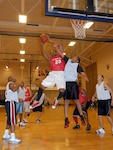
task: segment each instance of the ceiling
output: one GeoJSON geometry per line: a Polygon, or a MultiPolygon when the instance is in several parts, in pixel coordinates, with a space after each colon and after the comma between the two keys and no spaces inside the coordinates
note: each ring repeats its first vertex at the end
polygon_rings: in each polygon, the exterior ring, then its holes
{"type": "MultiPolygon", "coordinates": [[[[12,65],[16,64],[20,65],[20,58],[25,58],[25,63],[34,63],[34,66],[39,66],[43,68],[49,67],[48,66],[48,64],[41,54],[40,49],[39,35],[43,33],[45,33],[49,35],[51,39],[62,44],[67,55],[70,57],[77,55],[81,58],[81,62],[84,67],[85,67],[92,63],[91,57],[107,45],[111,43],[105,41],[113,41],[113,24],[111,23],[94,22],[93,26],[89,29],[86,30],[86,39],[82,40],[75,39],[74,32],[69,19],[67,18],[61,18],[55,17],[45,16],[45,7],[44,0],[32,0],[0,0],[0,59],[1,63],[9,63],[13,62],[12,65]],[[19,14],[23,14],[27,15],[27,24],[20,24],[18,21],[18,16],[19,14]],[[19,41],[19,37],[25,37],[26,39],[26,43],[24,44],[20,44],[19,41]],[[75,46],[71,47],[67,46],[71,40],[77,41],[76,42],[75,46]],[[26,53],[25,55],[20,55],[19,50],[24,49],[26,53]],[[106,42],[101,42],[104,41],[106,42]]],[[[53,45],[50,43],[46,43],[45,46],[46,51],[49,55],[51,49],[53,49],[53,45]]]]}

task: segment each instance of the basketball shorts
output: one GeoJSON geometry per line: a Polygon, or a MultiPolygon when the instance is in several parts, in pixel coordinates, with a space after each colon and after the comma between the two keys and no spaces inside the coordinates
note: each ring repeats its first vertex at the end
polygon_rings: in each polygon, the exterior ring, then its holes
{"type": "Polygon", "coordinates": [[[78,82],[73,81],[75,82],[66,82],[66,89],[64,95],[64,100],[70,100],[70,99],[74,100],[78,100],[79,98],[79,89],[77,83],[78,82]]]}
{"type": "Polygon", "coordinates": [[[5,101],[5,106],[7,117],[7,124],[10,125],[15,125],[16,123],[16,102],[11,102],[7,101],[6,103],[5,101]]]}
{"type": "Polygon", "coordinates": [[[110,110],[111,106],[110,103],[110,99],[108,100],[98,100],[98,115],[106,116],[110,116],[110,110]]]}
{"type": "Polygon", "coordinates": [[[43,80],[41,84],[45,87],[51,88],[56,85],[57,89],[58,90],[62,88],[65,89],[65,85],[66,87],[65,82],[64,75],[64,71],[53,71],[51,72],[50,72],[48,76],[43,80]]]}
{"type": "Polygon", "coordinates": [[[24,101],[24,111],[30,113],[30,101],[26,101],[25,103],[24,101]]]}
{"type": "MultiPolygon", "coordinates": [[[[73,117],[79,117],[80,115],[77,107],[76,105],[74,112],[73,113],[73,117]]],[[[83,114],[87,114],[88,116],[87,109],[85,106],[83,109],[82,107],[82,110],[83,114]]]]}
{"type": "Polygon", "coordinates": [[[17,113],[22,114],[23,113],[24,103],[22,102],[18,102],[20,103],[16,103],[16,113],[19,114],[17,113]]]}
{"type": "Polygon", "coordinates": [[[42,106],[43,104],[39,106],[34,108],[33,111],[34,112],[42,112],[43,107],[42,106]]]}

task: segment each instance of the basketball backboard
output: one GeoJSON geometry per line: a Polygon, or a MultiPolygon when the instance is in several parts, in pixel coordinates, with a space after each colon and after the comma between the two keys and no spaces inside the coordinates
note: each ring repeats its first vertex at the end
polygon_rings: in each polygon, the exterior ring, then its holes
{"type": "Polygon", "coordinates": [[[45,15],[50,16],[60,17],[65,18],[70,18],[84,20],[90,20],[104,22],[113,22],[113,0],[45,0],[45,15]]]}

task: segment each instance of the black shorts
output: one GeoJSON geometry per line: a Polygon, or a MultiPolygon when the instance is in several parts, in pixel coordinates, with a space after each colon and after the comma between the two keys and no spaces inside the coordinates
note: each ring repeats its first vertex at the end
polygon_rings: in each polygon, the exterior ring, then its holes
{"type": "MultiPolygon", "coordinates": [[[[77,106],[76,106],[73,113],[73,117],[77,117],[80,116],[77,106]]],[[[87,111],[88,109],[87,104],[86,107],[82,108],[82,109],[83,115],[84,113],[88,115],[87,111]]]]}
{"type": "Polygon", "coordinates": [[[12,125],[16,124],[16,102],[11,102],[7,101],[6,103],[5,101],[5,106],[7,117],[7,123],[8,125],[12,125]]]}
{"type": "Polygon", "coordinates": [[[64,100],[71,100],[69,99],[75,100],[79,99],[79,89],[77,83],[78,82],[73,81],[75,82],[66,82],[66,89],[64,95],[64,100]]]}
{"type": "Polygon", "coordinates": [[[110,116],[110,110],[111,106],[110,103],[110,99],[108,100],[98,100],[98,115],[109,116],[110,116]]]}
{"type": "Polygon", "coordinates": [[[34,108],[33,111],[34,112],[38,112],[36,111],[41,112],[42,112],[42,105],[39,106],[34,108]]]}

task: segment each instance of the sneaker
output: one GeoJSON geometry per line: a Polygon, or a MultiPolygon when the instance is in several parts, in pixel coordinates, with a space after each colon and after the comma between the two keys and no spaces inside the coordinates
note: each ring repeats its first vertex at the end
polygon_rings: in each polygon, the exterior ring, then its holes
{"type": "Polygon", "coordinates": [[[78,124],[74,126],[73,129],[79,129],[80,127],[80,125],[78,124]]]}
{"type": "Polygon", "coordinates": [[[25,118],[23,119],[24,123],[28,123],[28,120],[25,118]]]}
{"type": "Polygon", "coordinates": [[[85,126],[86,124],[83,116],[81,114],[80,118],[81,118],[82,125],[85,126]]]}
{"type": "Polygon", "coordinates": [[[66,117],[65,122],[64,128],[65,128],[69,127],[70,122],[66,117]]]}
{"type": "Polygon", "coordinates": [[[86,131],[91,130],[91,125],[89,123],[86,128],[86,131]]]}
{"type": "Polygon", "coordinates": [[[10,144],[17,144],[21,143],[21,140],[17,138],[10,138],[9,141],[10,144]]]}
{"type": "Polygon", "coordinates": [[[31,106],[30,104],[30,109],[33,109],[37,107],[39,103],[39,101],[35,101],[31,106]]]}
{"type": "Polygon", "coordinates": [[[97,132],[95,133],[100,134],[105,134],[105,130],[102,128],[99,129],[95,131],[97,132]]]}
{"type": "Polygon", "coordinates": [[[10,134],[4,134],[2,138],[4,140],[10,139],[11,135],[10,137],[10,134]]]}
{"type": "Polygon", "coordinates": [[[25,125],[26,127],[26,124],[22,122],[20,122],[19,125],[20,126],[24,127],[25,125]]]}
{"type": "Polygon", "coordinates": [[[39,123],[42,121],[39,119],[37,119],[36,122],[39,123]]]}
{"type": "Polygon", "coordinates": [[[52,109],[56,109],[56,105],[57,106],[59,101],[55,98],[54,103],[52,105],[52,109]]]}

